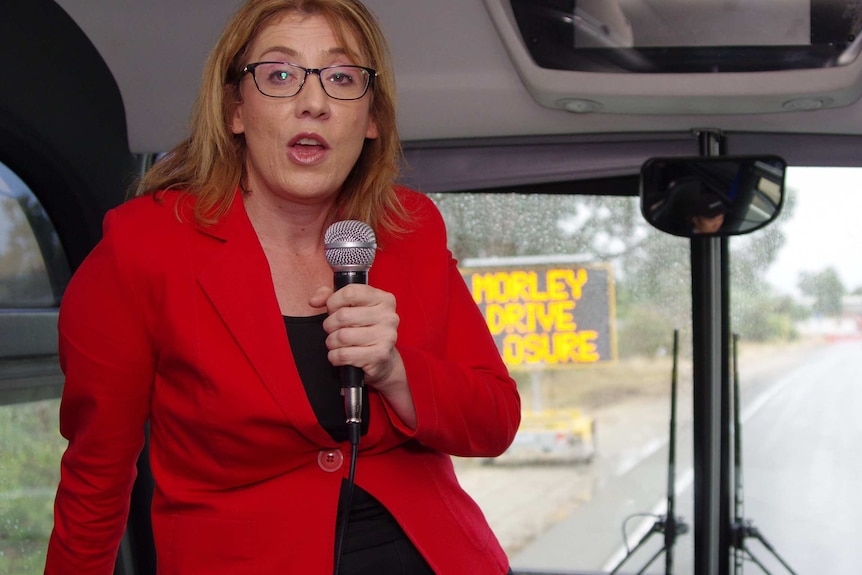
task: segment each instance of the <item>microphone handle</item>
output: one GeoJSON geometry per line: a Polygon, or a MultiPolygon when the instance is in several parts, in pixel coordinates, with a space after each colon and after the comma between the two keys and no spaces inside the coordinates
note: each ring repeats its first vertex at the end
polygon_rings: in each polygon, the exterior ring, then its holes
{"type": "Polygon", "coordinates": [[[342,270],[334,272],[334,288],[336,291],[350,284],[368,284],[368,269],[362,270],[342,270]]]}
{"type": "MultiPolygon", "coordinates": [[[[351,442],[357,442],[359,437],[359,427],[361,423],[362,401],[362,388],[364,384],[364,373],[362,369],[354,366],[346,365],[339,369],[346,419],[351,442]]],[[[350,284],[368,284],[368,270],[360,270],[338,271],[334,272],[334,286],[336,291],[350,284]]]]}

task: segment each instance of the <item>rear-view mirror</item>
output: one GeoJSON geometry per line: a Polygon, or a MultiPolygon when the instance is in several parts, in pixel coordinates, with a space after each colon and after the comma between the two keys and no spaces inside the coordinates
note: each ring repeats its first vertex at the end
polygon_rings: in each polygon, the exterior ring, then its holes
{"type": "Polygon", "coordinates": [[[745,234],[763,227],[777,217],[783,204],[786,161],[776,156],[712,156],[703,157],[652,158],[643,164],[640,179],[641,212],[648,222],[658,229],[674,235],[686,237],[703,236],[719,237],[745,234]]]}

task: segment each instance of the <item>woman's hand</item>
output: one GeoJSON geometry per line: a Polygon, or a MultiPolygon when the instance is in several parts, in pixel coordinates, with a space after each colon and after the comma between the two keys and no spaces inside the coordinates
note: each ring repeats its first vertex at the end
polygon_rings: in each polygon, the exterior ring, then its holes
{"type": "Polygon", "coordinates": [[[351,365],[362,369],[366,376],[365,382],[383,395],[405,424],[412,428],[416,426],[416,416],[402,358],[395,347],[400,319],[396,311],[396,301],[394,295],[365,284],[350,284],[334,292],[330,287],[320,287],[308,301],[312,307],[326,307],[328,316],[322,325],[328,334],[326,342],[329,362],[336,366],[351,365]]]}

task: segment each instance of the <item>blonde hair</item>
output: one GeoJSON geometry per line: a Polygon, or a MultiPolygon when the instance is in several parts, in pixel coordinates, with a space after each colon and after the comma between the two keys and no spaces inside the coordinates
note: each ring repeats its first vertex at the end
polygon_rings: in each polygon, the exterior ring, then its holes
{"type": "Polygon", "coordinates": [[[378,72],[368,96],[372,98],[370,113],[380,134],[374,139],[366,139],[358,160],[345,181],[336,203],[334,217],[365,221],[374,228],[381,227],[393,232],[402,231],[398,222],[406,222],[406,215],[397,197],[394,187],[402,157],[396,122],[394,77],[387,42],[374,15],[359,0],[248,0],[231,19],[205,65],[200,90],[193,110],[190,135],[151,167],[138,184],[135,195],[144,195],[167,189],[182,189],[196,196],[195,217],[200,223],[212,223],[228,211],[236,190],[243,180],[246,147],[244,135],[231,133],[230,122],[235,103],[240,101],[239,84],[250,44],[263,28],[285,13],[316,14],[327,18],[335,33],[345,46],[348,34],[355,36],[361,54],[353,56],[368,59],[359,63],[374,68],[378,72]]]}

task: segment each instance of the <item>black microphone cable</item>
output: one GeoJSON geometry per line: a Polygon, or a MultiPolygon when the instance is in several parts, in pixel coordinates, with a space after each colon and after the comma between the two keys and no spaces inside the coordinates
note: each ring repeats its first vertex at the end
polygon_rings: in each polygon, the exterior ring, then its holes
{"type": "MultiPolygon", "coordinates": [[[[334,575],[339,575],[344,543],[352,502],[353,493],[355,484],[355,478],[356,462],[358,457],[359,445],[358,436],[356,441],[351,440],[351,448],[350,467],[346,487],[344,491],[344,506],[342,511],[341,522],[338,531],[336,541],[336,549],[334,569],[334,575]]],[[[358,423],[355,427],[359,427],[358,423]]]]}

